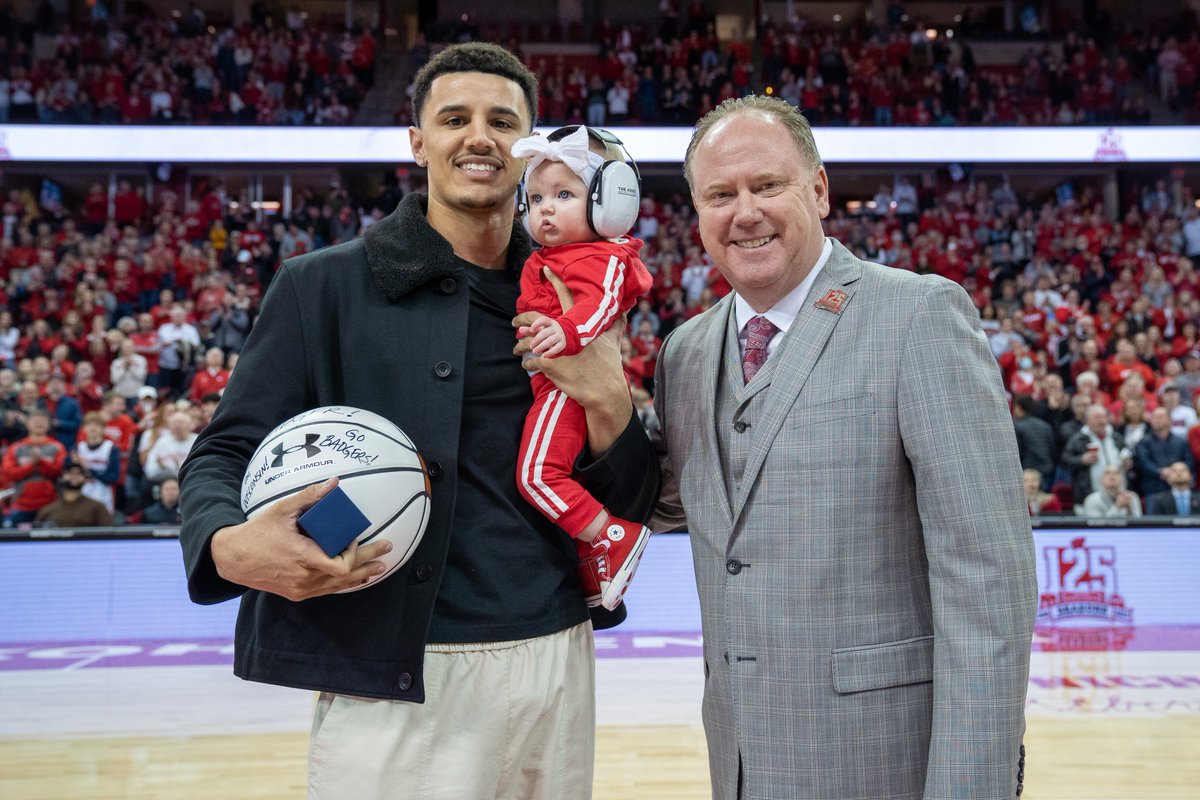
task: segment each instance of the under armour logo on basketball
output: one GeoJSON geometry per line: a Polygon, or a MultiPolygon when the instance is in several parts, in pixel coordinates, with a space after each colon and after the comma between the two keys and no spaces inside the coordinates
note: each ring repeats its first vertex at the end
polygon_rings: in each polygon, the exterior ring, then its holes
{"type": "Polygon", "coordinates": [[[767,345],[779,329],[764,316],[757,316],[750,319],[745,328],[747,334],[742,361],[744,382],[749,383],[761,368],[767,359],[767,345]]]}
{"type": "Polygon", "coordinates": [[[276,457],[271,464],[271,468],[278,468],[283,465],[284,457],[289,454],[300,450],[304,450],[306,454],[306,459],[311,458],[321,452],[321,448],[313,444],[320,438],[319,434],[305,434],[305,444],[300,444],[293,447],[284,448],[283,442],[278,443],[270,452],[276,457]]]}

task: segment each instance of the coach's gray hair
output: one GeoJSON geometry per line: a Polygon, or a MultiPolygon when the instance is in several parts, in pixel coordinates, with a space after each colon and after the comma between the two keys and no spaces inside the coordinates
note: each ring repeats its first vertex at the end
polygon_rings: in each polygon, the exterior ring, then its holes
{"type": "Polygon", "coordinates": [[[695,152],[705,135],[720,121],[739,113],[756,112],[776,119],[786,128],[810,168],[815,171],[822,163],[808,120],[794,107],[782,99],[760,95],[749,95],[744,97],[732,98],[725,100],[699,120],[695,126],[686,153],[683,168],[689,189],[693,189],[692,164],[695,152]]]}

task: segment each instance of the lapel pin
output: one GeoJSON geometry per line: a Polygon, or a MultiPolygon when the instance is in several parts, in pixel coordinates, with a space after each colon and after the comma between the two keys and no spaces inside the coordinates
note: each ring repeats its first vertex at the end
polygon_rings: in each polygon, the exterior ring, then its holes
{"type": "Polygon", "coordinates": [[[829,311],[835,314],[840,314],[842,311],[847,298],[847,294],[844,290],[835,288],[828,291],[825,296],[818,300],[814,305],[815,308],[829,311]]]}

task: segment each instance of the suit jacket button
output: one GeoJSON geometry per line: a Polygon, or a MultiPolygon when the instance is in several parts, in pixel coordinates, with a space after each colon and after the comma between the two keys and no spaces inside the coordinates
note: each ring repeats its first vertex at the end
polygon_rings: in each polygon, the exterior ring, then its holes
{"type": "Polygon", "coordinates": [[[1025,745],[1021,743],[1019,752],[1020,756],[1024,757],[1026,754],[1025,745]]]}
{"type": "Polygon", "coordinates": [[[402,672],[398,677],[397,684],[398,688],[402,691],[408,691],[413,686],[413,679],[410,673],[406,672],[402,672]]]}
{"type": "Polygon", "coordinates": [[[1022,770],[1025,764],[1025,758],[1022,756],[1018,761],[1018,768],[1022,770]]]}
{"type": "Polygon", "coordinates": [[[447,362],[443,361],[436,364],[434,370],[437,377],[445,379],[452,373],[452,366],[447,362]]]}
{"type": "Polygon", "coordinates": [[[734,423],[734,430],[739,433],[743,433],[749,426],[743,421],[740,420],[734,423]]]}
{"type": "Polygon", "coordinates": [[[418,581],[423,582],[428,581],[433,573],[433,568],[427,563],[422,563],[416,568],[415,575],[418,581]]]}
{"type": "Polygon", "coordinates": [[[455,279],[451,278],[444,278],[439,285],[439,290],[442,294],[449,295],[454,293],[457,288],[457,283],[455,279]]]}
{"type": "Polygon", "coordinates": [[[442,465],[437,461],[432,461],[427,464],[427,473],[431,480],[438,480],[441,476],[443,472],[442,465]]]}
{"type": "Polygon", "coordinates": [[[1018,785],[1015,792],[1016,796],[1021,796],[1023,792],[1023,786],[1022,784],[1018,784],[1018,785]]]}
{"type": "Polygon", "coordinates": [[[1024,774],[1024,773],[1023,769],[1018,771],[1017,775],[1017,779],[1019,783],[1023,782],[1024,774]]]}
{"type": "Polygon", "coordinates": [[[729,559],[726,564],[726,568],[729,574],[734,575],[739,574],[743,567],[743,564],[737,559],[729,559]]]}

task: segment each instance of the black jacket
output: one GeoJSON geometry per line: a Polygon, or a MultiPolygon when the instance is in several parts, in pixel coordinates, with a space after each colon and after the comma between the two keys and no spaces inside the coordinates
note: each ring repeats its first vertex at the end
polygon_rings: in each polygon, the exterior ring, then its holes
{"type": "Polygon", "coordinates": [[[1014,419],[1014,428],[1016,435],[1021,465],[1023,469],[1036,469],[1046,478],[1053,479],[1056,464],[1057,452],[1054,430],[1048,422],[1036,416],[1029,415],[1014,419]]]}
{"type": "MultiPolygon", "coordinates": [[[[448,243],[425,222],[425,196],[408,195],[394,212],[353,241],[287,261],[271,284],[258,319],[220,405],[181,469],[183,521],[180,535],[192,600],[212,604],[243,595],[236,631],[235,673],[243,678],[310,689],[423,702],[422,659],[432,611],[448,549],[455,505],[459,429],[463,400],[462,366],[466,359],[469,289],[448,243]],[[227,582],[217,574],[208,545],[214,532],[244,521],[238,496],[246,464],[263,436],[285,418],[312,408],[336,403],[371,410],[396,422],[413,440],[424,457],[433,485],[430,521],[419,548],[400,571],[368,590],[295,602],[227,582]]],[[[604,457],[580,470],[579,477],[598,499],[618,515],[634,519],[648,517],[657,496],[659,477],[654,453],[631,407],[630,426],[604,457]]],[[[531,248],[526,232],[516,223],[508,254],[509,268],[520,269],[531,248]]],[[[598,628],[617,624],[623,615],[595,620],[598,628]]]]}

